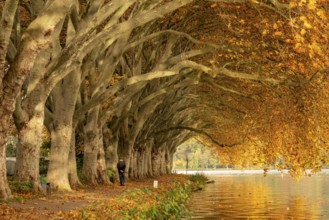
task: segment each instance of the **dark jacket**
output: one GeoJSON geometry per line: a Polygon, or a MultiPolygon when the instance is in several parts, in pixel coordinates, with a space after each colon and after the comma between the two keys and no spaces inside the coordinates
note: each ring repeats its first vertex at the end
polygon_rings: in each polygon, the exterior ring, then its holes
{"type": "Polygon", "coordinates": [[[123,173],[125,171],[126,167],[126,165],[124,161],[119,161],[117,165],[117,168],[119,173],[123,173]]]}

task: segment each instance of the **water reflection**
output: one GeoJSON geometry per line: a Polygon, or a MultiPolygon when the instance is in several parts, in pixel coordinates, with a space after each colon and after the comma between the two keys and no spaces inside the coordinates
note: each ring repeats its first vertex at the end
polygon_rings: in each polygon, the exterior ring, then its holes
{"type": "Polygon", "coordinates": [[[208,176],[216,182],[212,184],[208,184],[205,190],[195,193],[189,202],[188,207],[192,212],[192,216],[185,219],[313,219],[329,219],[329,211],[327,208],[329,204],[329,176],[323,174],[303,178],[297,181],[286,175],[282,177],[278,174],[273,174],[266,177],[258,174],[248,175],[238,175],[208,176]]]}

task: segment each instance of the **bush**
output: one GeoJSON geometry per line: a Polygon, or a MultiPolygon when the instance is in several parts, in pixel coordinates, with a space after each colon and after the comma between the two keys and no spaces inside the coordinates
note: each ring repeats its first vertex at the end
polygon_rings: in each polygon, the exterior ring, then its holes
{"type": "Polygon", "coordinates": [[[9,157],[16,157],[16,147],[18,140],[16,136],[9,136],[6,144],[6,156],[9,157]]]}
{"type": "Polygon", "coordinates": [[[40,157],[39,169],[39,173],[42,175],[46,175],[48,170],[49,165],[49,161],[50,162],[48,158],[44,157],[40,157]]]}
{"type": "Polygon", "coordinates": [[[208,180],[208,178],[203,174],[197,173],[195,174],[190,176],[189,179],[191,181],[194,183],[193,186],[193,190],[195,191],[204,189],[205,184],[208,180]]]}
{"type": "Polygon", "coordinates": [[[191,189],[189,185],[185,183],[185,184],[176,183],[176,187],[175,187],[171,190],[166,192],[163,198],[160,199],[157,203],[157,204],[151,206],[148,211],[144,214],[145,219],[180,219],[189,215],[187,209],[184,204],[187,202],[191,189]]]}
{"type": "Polygon", "coordinates": [[[208,179],[205,175],[200,173],[196,173],[196,174],[190,176],[190,181],[197,183],[206,183],[204,182],[208,181],[208,179]]]}
{"type": "Polygon", "coordinates": [[[115,183],[117,176],[116,171],[111,168],[107,168],[106,173],[112,183],[115,183]]]}
{"type": "Polygon", "coordinates": [[[33,182],[29,181],[29,182],[11,181],[8,181],[9,185],[10,188],[12,192],[25,193],[27,193],[33,191],[33,182]]]}
{"type": "Polygon", "coordinates": [[[48,181],[47,180],[47,179],[46,175],[41,175],[40,178],[40,184],[42,185],[46,185],[48,181]]]}
{"type": "Polygon", "coordinates": [[[87,177],[84,173],[82,173],[81,169],[79,172],[78,170],[78,177],[82,184],[87,184],[89,181],[88,175],[87,177]]]}

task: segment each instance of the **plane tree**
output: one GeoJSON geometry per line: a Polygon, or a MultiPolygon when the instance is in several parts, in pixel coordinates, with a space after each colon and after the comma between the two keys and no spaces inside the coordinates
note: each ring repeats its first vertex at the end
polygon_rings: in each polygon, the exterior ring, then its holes
{"type": "MultiPolygon", "coordinates": [[[[2,89],[1,96],[2,109],[1,114],[1,127],[8,125],[11,114],[14,110],[13,106],[19,93],[20,97],[16,106],[18,106],[15,116],[20,138],[19,149],[17,160],[17,178],[21,180],[32,180],[38,189],[38,161],[41,138],[41,127],[43,123],[45,103],[50,93],[60,80],[79,67],[83,59],[96,47],[106,41],[109,46],[118,39],[124,33],[128,32],[137,27],[145,24],[191,2],[191,0],[172,1],[141,13],[137,14],[134,18],[117,22],[121,14],[128,10],[137,1],[95,1],[89,10],[97,10],[95,14],[85,17],[80,26],[75,26],[76,35],[67,45],[63,44],[59,53],[54,52],[51,45],[54,41],[57,45],[58,38],[65,36],[65,19],[71,18],[73,26],[77,23],[77,17],[79,2],[74,1],[30,2],[22,2],[32,8],[30,19],[31,23],[26,24],[22,37],[15,33],[19,41],[16,46],[16,53],[15,58],[6,71],[2,71],[1,84],[2,89]],[[22,152],[35,152],[28,161],[31,165],[26,165],[28,155],[22,152]],[[24,80],[29,74],[29,78],[21,93],[21,88],[24,80]],[[22,158],[19,155],[26,155],[22,158]]],[[[2,15],[2,25],[7,34],[2,34],[2,47],[7,50],[10,40],[10,34],[18,2],[7,0],[4,6],[5,11],[2,15]],[[7,19],[12,22],[7,23],[7,19]]],[[[1,183],[1,197],[5,199],[11,195],[6,183],[5,170],[3,165],[1,183]]],[[[5,130],[1,129],[1,152],[5,151],[5,145],[6,139],[5,130]]],[[[1,65],[5,66],[5,59],[6,53],[2,53],[1,65]]],[[[5,164],[5,157],[3,152],[0,163],[5,164]]],[[[20,30],[18,27],[15,31],[20,30]]]]}
{"type": "MultiPolygon", "coordinates": [[[[20,91],[25,78],[31,71],[35,60],[41,52],[46,49],[51,41],[51,34],[55,29],[58,23],[62,21],[65,14],[67,14],[72,4],[71,1],[54,1],[46,7],[42,14],[32,21],[29,26],[24,32],[20,38],[18,48],[12,47],[10,38],[16,12],[18,5],[18,1],[5,1],[1,18],[1,49],[1,75],[0,88],[1,115],[0,135],[1,161],[1,175],[0,179],[1,185],[1,199],[7,199],[10,195],[10,191],[6,180],[5,157],[6,131],[10,121],[11,116],[14,110],[15,100],[20,91]],[[16,51],[15,59],[12,60],[12,63],[7,63],[5,58],[7,54],[12,54],[16,51]]],[[[38,126],[37,120],[33,119],[35,126],[38,126]]],[[[34,174],[32,177],[33,181],[37,181],[34,174]]],[[[43,120],[38,122],[42,124],[43,120]]]]}

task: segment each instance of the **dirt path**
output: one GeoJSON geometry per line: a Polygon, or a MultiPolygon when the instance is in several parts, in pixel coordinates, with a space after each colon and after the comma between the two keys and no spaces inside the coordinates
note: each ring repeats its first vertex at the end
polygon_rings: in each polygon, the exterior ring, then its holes
{"type": "Polygon", "coordinates": [[[0,203],[0,219],[17,219],[21,220],[42,219],[54,219],[62,213],[65,212],[69,212],[72,210],[80,210],[100,201],[119,196],[123,192],[130,189],[148,187],[153,187],[153,179],[147,179],[149,180],[137,181],[128,181],[125,186],[119,186],[118,183],[108,186],[96,186],[92,187],[90,186],[68,193],[55,193],[38,197],[26,195],[14,195],[14,199],[6,203],[0,203]]]}

